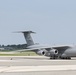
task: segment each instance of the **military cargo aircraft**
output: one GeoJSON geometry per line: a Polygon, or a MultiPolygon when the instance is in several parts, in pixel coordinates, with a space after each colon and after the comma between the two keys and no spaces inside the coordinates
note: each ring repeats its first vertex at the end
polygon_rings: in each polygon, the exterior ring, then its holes
{"type": "Polygon", "coordinates": [[[42,46],[38,44],[35,44],[31,36],[31,33],[36,33],[32,31],[21,31],[18,33],[23,33],[26,41],[27,43],[27,49],[23,49],[22,51],[32,51],[39,55],[43,55],[49,57],[51,58],[49,59],[71,59],[71,57],[76,57],[76,46],[70,45],[66,45],[52,46],[42,46]]]}

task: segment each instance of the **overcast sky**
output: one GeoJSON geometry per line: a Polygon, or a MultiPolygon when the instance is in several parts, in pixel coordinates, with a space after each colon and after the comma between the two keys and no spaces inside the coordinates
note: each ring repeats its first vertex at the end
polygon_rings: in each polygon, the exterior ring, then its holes
{"type": "Polygon", "coordinates": [[[22,44],[26,43],[26,42],[22,34],[14,33],[11,32],[18,31],[31,30],[36,32],[37,34],[32,35],[33,39],[34,39],[35,43],[48,44],[76,44],[76,0],[0,0],[0,44],[8,45],[9,44],[22,44]]]}

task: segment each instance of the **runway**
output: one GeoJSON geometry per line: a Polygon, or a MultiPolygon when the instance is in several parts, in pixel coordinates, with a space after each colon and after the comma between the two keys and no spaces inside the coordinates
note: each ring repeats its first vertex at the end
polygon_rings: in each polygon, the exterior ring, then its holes
{"type": "Polygon", "coordinates": [[[11,75],[9,74],[14,75],[44,75],[42,74],[47,75],[59,75],[57,74],[62,75],[66,74],[69,75],[76,75],[76,58],[72,58],[72,60],[58,60],[60,59],[55,60],[51,60],[47,57],[41,56],[1,56],[0,59],[0,75],[11,75]]]}

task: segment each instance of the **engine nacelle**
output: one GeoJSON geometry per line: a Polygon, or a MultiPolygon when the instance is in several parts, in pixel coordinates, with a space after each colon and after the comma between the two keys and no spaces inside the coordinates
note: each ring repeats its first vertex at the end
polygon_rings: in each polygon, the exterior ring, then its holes
{"type": "Polygon", "coordinates": [[[38,50],[36,53],[36,54],[41,55],[45,55],[46,54],[46,50],[38,50]]]}
{"type": "Polygon", "coordinates": [[[58,50],[57,49],[53,49],[51,50],[50,51],[50,55],[52,56],[53,55],[57,55],[58,54],[58,50]]]}

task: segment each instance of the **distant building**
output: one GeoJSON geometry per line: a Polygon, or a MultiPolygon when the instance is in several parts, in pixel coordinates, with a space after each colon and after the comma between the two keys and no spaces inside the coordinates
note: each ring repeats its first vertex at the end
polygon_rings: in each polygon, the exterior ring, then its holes
{"type": "Polygon", "coordinates": [[[13,50],[13,48],[11,47],[0,47],[0,50],[13,50]]]}
{"type": "Polygon", "coordinates": [[[4,50],[13,50],[13,48],[11,47],[4,47],[4,50]]]}
{"type": "Polygon", "coordinates": [[[5,50],[5,48],[0,48],[0,50],[5,50]]]}

